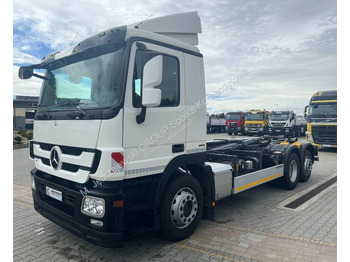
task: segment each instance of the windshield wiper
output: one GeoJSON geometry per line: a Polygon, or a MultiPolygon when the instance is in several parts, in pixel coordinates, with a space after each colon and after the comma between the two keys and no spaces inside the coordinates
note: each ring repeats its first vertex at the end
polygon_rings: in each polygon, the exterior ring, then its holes
{"type": "Polygon", "coordinates": [[[74,108],[78,111],[71,112],[67,114],[67,116],[73,119],[74,118],[85,118],[83,117],[88,116],[90,118],[92,117],[82,109],[81,104],[85,104],[84,103],[71,101],[65,101],[64,103],[58,104],[62,106],[69,105],[76,106],[76,108],[74,108]]]}
{"type": "Polygon", "coordinates": [[[45,108],[45,106],[41,104],[42,105],[38,105],[38,109],[39,108],[43,111],[44,115],[45,116],[39,115],[37,116],[39,120],[40,119],[51,119],[51,115],[49,114],[45,108]]]}

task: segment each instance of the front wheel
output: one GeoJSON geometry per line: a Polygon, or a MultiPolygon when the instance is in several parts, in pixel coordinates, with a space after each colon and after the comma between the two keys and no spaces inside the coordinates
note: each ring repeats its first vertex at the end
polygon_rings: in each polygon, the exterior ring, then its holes
{"type": "Polygon", "coordinates": [[[283,177],[281,178],[282,186],[287,189],[290,190],[294,189],[296,187],[299,180],[300,174],[300,161],[296,153],[292,153],[289,157],[285,166],[285,169],[283,177]]]}
{"type": "Polygon", "coordinates": [[[164,238],[171,241],[180,241],[190,236],[194,232],[198,225],[202,215],[203,205],[203,197],[201,187],[197,180],[192,176],[182,174],[170,182],[169,186],[165,190],[161,207],[161,218],[160,216],[161,224],[161,232],[164,238]]]}
{"type": "Polygon", "coordinates": [[[302,160],[302,168],[301,166],[302,171],[300,176],[299,181],[304,182],[308,181],[311,175],[312,169],[312,165],[313,165],[312,161],[312,157],[310,151],[308,150],[306,150],[302,160]]]}
{"type": "Polygon", "coordinates": [[[232,131],[231,133],[229,130],[228,135],[232,135],[232,131]]]}

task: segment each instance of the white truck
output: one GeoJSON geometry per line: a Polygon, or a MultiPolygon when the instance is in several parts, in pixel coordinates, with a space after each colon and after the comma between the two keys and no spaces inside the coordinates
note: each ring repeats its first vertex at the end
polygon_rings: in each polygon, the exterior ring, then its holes
{"type": "Polygon", "coordinates": [[[302,116],[298,116],[292,111],[287,110],[283,111],[272,111],[268,129],[268,133],[271,135],[275,136],[282,135],[286,137],[300,137],[300,136],[305,134],[306,128],[306,121],[302,116]]]}
{"type": "Polygon", "coordinates": [[[224,133],[226,130],[226,121],[225,116],[224,114],[210,115],[207,111],[207,117],[206,115],[207,121],[207,133],[213,133],[217,132],[220,133],[224,133]]]}
{"type": "Polygon", "coordinates": [[[109,29],[83,41],[68,49],[45,56],[40,64],[20,67],[19,74],[20,79],[27,79],[33,76],[43,79],[39,103],[34,122],[34,136],[30,144],[30,155],[36,166],[31,172],[32,190],[35,210],[53,222],[91,242],[107,247],[122,247],[125,239],[141,231],[159,230],[166,239],[176,241],[186,238],[194,232],[201,218],[213,219],[216,201],[277,178],[280,184],[289,189],[296,188],[298,181],[307,181],[310,176],[313,162],[318,159],[317,152],[311,144],[294,141],[272,141],[267,137],[259,138],[206,141],[206,101],[203,62],[203,56],[196,46],[201,28],[200,19],[196,11],[147,20],[142,23],[109,29]],[[37,69],[45,70],[44,76],[38,73],[37,69]]]}

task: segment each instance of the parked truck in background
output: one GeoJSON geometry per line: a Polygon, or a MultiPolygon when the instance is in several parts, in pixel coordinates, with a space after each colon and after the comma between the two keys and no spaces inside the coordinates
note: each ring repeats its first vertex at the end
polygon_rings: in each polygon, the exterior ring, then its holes
{"type": "MultiPolygon", "coordinates": [[[[83,41],[68,49],[45,56],[39,64],[19,67],[19,77],[24,80],[34,76],[43,79],[39,103],[34,122],[34,137],[30,144],[30,155],[36,166],[31,172],[31,184],[35,211],[73,233],[91,242],[108,247],[122,247],[125,239],[143,231],[160,230],[164,238],[173,241],[182,240],[193,233],[202,217],[212,219],[216,201],[272,180],[277,180],[280,185],[288,189],[294,189],[300,181],[307,181],[311,174],[313,162],[318,159],[317,152],[310,143],[301,143],[295,140],[273,141],[268,137],[206,141],[206,100],[204,76],[203,56],[196,46],[201,28],[200,19],[196,11],[147,20],[142,23],[109,29],[83,41]],[[44,76],[38,73],[37,69],[45,70],[44,76]]],[[[249,114],[259,117],[253,121],[267,120],[267,112],[249,114]]]]}
{"type": "Polygon", "coordinates": [[[244,134],[244,117],[245,113],[243,112],[228,112],[226,115],[226,126],[228,134],[228,135],[232,135],[233,132],[236,136],[237,135],[239,131],[243,136],[244,134]]]}
{"type": "Polygon", "coordinates": [[[306,127],[306,121],[303,121],[303,119],[297,116],[294,112],[289,110],[284,110],[286,111],[272,111],[268,129],[269,134],[272,135],[282,135],[286,137],[298,137],[305,133],[306,127]]]}
{"type": "Polygon", "coordinates": [[[337,147],[337,90],[331,90],[329,91],[319,91],[314,93],[311,98],[309,104],[305,109],[305,116],[307,120],[307,126],[306,139],[310,142],[315,146],[320,147],[337,147]]]}
{"type": "Polygon", "coordinates": [[[304,116],[302,115],[297,115],[296,118],[296,125],[299,129],[300,131],[299,136],[305,136],[307,128],[307,122],[304,116]]]}
{"type": "Polygon", "coordinates": [[[213,133],[217,132],[220,133],[224,133],[226,130],[226,121],[225,116],[222,112],[222,114],[217,114],[209,115],[209,113],[207,113],[207,133],[213,133]]]}
{"type": "Polygon", "coordinates": [[[268,133],[268,128],[270,116],[269,112],[265,110],[259,110],[253,109],[245,114],[245,116],[244,131],[246,135],[252,135],[254,134],[263,135],[268,133]]]}

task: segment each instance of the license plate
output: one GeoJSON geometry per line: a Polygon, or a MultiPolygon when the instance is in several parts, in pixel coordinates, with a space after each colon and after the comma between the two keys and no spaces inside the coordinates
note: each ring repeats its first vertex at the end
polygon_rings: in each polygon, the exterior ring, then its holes
{"type": "Polygon", "coordinates": [[[279,129],[274,130],[277,132],[281,132],[281,130],[279,129]]]}
{"type": "Polygon", "coordinates": [[[59,191],[51,188],[47,186],[46,187],[46,195],[47,195],[57,200],[62,201],[62,192],[59,191]]]}
{"type": "Polygon", "coordinates": [[[321,146],[325,147],[332,147],[332,145],[324,144],[324,145],[321,146]]]}

